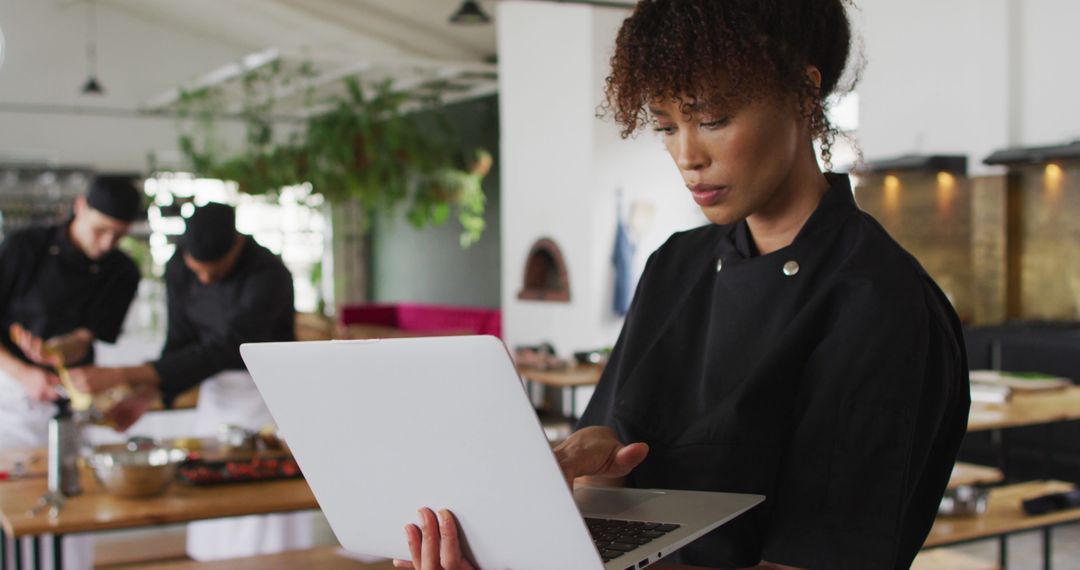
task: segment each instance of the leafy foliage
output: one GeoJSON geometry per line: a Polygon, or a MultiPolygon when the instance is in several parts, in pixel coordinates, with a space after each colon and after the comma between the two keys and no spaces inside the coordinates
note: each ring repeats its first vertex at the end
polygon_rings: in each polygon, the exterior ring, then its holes
{"type": "MultiPolygon", "coordinates": [[[[235,181],[246,194],[272,193],[283,187],[308,182],[331,203],[357,200],[369,221],[376,215],[391,215],[404,204],[407,218],[416,228],[444,224],[454,211],[462,228],[460,246],[469,247],[480,238],[484,229],[485,199],[481,184],[491,166],[491,154],[481,149],[463,156],[447,121],[439,120],[441,137],[421,129],[414,113],[406,113],[404,107],[414,101],[406,94],[395,90],[390,82],[366,87],[353,77],[343,80],[343,94],[328,101],[314,101],[312,88],[304,88],[304,109],[326,109],[300,122],[274,116],[277,92],[315,77],[309,63],[287,72],[278,61],[250,72],[242,78],[243,104],[238,116],[244,121],[246,135],[243,150],[230,156],[218,137],[218,119],[227,115],[223,89],[211,88],[180,93],[179,146],[194,172],[199,175],[235,181]],[[282,134],[282,125],[294,127],[282,134]]],[[[421,101],[422,109],[439,114],[444,109],[437,95],[421,101]]]]}

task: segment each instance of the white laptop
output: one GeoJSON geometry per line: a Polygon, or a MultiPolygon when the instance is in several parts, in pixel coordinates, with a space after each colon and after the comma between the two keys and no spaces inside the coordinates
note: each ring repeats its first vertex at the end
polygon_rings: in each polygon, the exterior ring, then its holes
{"type": "Polygon", "coordinates": [[[650,565],[765,500],[759,495],[661,490],[580,488],[570,492],[503,342],[489,335],[409,339],[246,344],[240,350],[249,370],[341,545],[351,552],[404,559],[410,558],[403,526],[418,521],[417,508],[450,509],[459,521],[466,556],[479,568],[487,570],[515,569],[626,570],[650,565]]]}

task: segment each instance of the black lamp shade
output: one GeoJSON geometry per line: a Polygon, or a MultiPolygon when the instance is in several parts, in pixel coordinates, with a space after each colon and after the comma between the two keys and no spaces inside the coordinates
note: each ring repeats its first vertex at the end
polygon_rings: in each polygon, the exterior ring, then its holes
{"type": "Polygon", "coordinates": [[[466,25],[485,24],[490,23],[491,19],[482,9],[475,0],[464,0],[459,8],[450,18],[450,23],[466,25]]]}
{"type": "Polygon", "coordinates": [[[105,91],[95,76],[90,76],[84,84],[81,90],[82,93],[86,95],[102,95],[105,91]]]}
{"type": "Polygon", "coordinates": [[[891,172],[908,171],[948,172],[961,176],[967,176],[967,157],[962,155],[905,155],[896,158],[868,161],[857,172],[882,174],[891,172]]]}
{"type": "Polygon", "coordinates": [[[982,161],[988,165],[1001,165],[1008,166],[1030,164],[1038,164],[1050,162],[1057,160],[1080,160],[1080,140],[1067,144],[1055,146],[1012,148],[997,151],[982,161]]]}

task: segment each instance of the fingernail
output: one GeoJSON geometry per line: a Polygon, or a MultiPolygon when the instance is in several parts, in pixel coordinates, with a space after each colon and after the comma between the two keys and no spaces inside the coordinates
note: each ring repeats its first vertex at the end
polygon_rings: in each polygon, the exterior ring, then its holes
{"type": "Polygon", "coordinates": [[[444,509],[437,512],[437,518],[440,525],[445,526],[448,524],[449,514],[447,510],[444,509]]]}

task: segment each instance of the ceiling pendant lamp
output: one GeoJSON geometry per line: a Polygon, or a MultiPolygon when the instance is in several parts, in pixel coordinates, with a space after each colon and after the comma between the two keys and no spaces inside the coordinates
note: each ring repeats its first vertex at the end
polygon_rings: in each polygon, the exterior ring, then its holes
{"type": "Polygon", "coordinates": [[[452,24],[469,25],[486,24],[491,22],[491,17],[483,11],[483,10],[475,0],[463,0],[462,4],[454,14],[448,19],[452,24]]]}
{"type": "Polygon", "coordinates": [[[96,29],[96,0],[89,0],[88,4],[87,21],[87,46],[86,50],[87,64],[87,71],[88,77],[81,89],[82,94],[87,95],[100,95],[104,94],[104,88],[99,82],[97,78],[96,29]]]}

